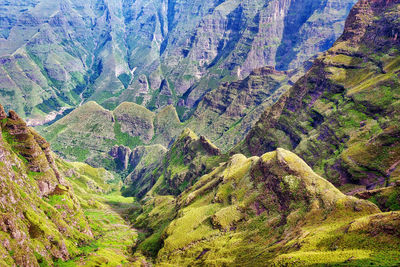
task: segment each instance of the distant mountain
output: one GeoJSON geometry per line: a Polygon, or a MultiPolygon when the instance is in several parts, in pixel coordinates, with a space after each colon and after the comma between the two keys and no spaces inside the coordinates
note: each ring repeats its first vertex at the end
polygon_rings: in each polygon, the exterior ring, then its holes
{"type": "Polygon", "coordinates": [[[67,108],[75,107],[84,101],[93,100],[107,108],[113,109],[124,101],[136,102],[152,110],[171,104],[177,107],[180,118],[186,118],[190,111],[207,92],[218,87],[221,81],[230,81],[244,78],[254,69],[268,65],[281,70],[293,69],[312,56],[329,48],[342,32],[344,21],[355,0],[324,0],[290,1],[232,0],[192,1],[140,0],[136,1],[118,0],[87,1],[73,0],[52,1],[48,0],[26,0],[22,1],[3,1],[0,5],[0,100],[8,108],[16,109],[21,116],[33,119],[32,124],[40,124],[50,121],[67,108]]]}

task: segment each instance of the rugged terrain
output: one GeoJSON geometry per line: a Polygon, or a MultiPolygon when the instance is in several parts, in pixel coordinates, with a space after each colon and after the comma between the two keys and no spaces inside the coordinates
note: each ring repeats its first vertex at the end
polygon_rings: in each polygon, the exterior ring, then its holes
{"type": "MultiPolygon", "coordinates": [[[[85,13],[89,7],[105,13],[106,25],[122,30],[122,16],[140,29],[140,34],[125,36],[134,46],[126,49],[129,68],[139,63],[134,72],[149,71],[130,82],[119,94],[100,97],[96,87],[82,87],[84,95],[100,102],[89,101],[49,126],[38,128],[63,158],[82,161],[117,172],[123,180],[102,168],[98,169],[81,162],[68,162],[52,154],[49,144],[12,111],[8,114],[0,107],[1,134],[0,145],[0,188],[3,192],[0,199],[0,241],[1,265],[122,266],[400,266],[400,94],[399,73],[400,69],[399,38],[400,0],[360,0],[350,12],[343,34],[330,49],[296,71],[285,69],[297,66],[320,47],[326,25],[341,25],[338,19],[350,3],[344,1],[270,1],[262,3],[258,1],[178,2],[135,1],[131,6],[122,1],[122,13],[108,12],[121,7],[121,2],[116,0],[83,4],[78,13],[85,13]],[[261,67],[246,75],[247,59],[263,57],[257,52],[266,35],[280,36],[279,47],[264,46],[261,50],[274,55],[274,67],[261,67]],[[172,78],[180,79],[183,70],[173,66],[184,66],[186,71],[199,71],[208,64],[212,65],[184,92],[172,78]],[[231,80],[231,74],[214,72],[218,69],[240,71],[236,76],[244,79],[222,84],[211,93],[200,89],[217,73],[220,80],[231,80]],[[230,33],[218,47],[215,62],[209,63],[221,21],[230,33]],[[185,51],[177,53],[172,48],[182,46],[181,40],[194,34],[185,51]],[[194,116],[183,122],[179,119],[198,101],[194,116]],[[160,81],[158,91],[145,99],[152,85],[151,78],[160,81]],[[199,57],[205,65],[193,67],[187,60],[199,57]],[[141,99],[125,99],[126,93],[136,98],[134,87],[141,89],[141,99]],[[236,36],[234,30],[240,20],[241,36],[236,36]],[[303,40],[315,41],[309,51],[303,40]],[[154,10],[158,11],[153,20],[147,20],[154,10]],[[211,50],[204,50],[205,37],[211,50]],[[151,37],[151,47],[142,36],[151,37]],[[155,75],[149,63],[162,74],[155,75]],[[255,28],[257,24],[270,29],[255,28]],[[304,7],[310,14],[301,13],[304,7]],[[196,99],[200,91],[204,97],[196,99]]],[[[63,8],[76,7],[78,1],[62,1],[63,8]]],[[[98,77],[94,81],[112,90],[112,85],[98,77]]],[[[3,27],[2,33],[12,37],[14,27],[3,27]]],[[[117,42],[119,35],[112,35],[105,44],[117,42]]],[[[47,2],[31,2],[37,9],[47,2]]],[[[111,55],[107,67],[114,67],[111,55]]],[[[120,82],[126,81],[127,76],[120,76],[120,82]]],[[[57,6],[46,6],[49,12],[57,6]]],[[[104,72],[103,77],[113,78],[104,72]]],[[[13,24],[12,20],[0,22],[13,24]]]]}
{"type": "MultiPolygon", "coordinates": [[[[204,160],[211,163],[212,169],[204,168],[206,174],[200,177],[197,170],[192,168],[184,169],[177,160],[163,161],[164,166],[162,174],[153,176],[158,178],[153,187],[142,187],[143,182],[152,180],[144,176],[133,176],[134,188],[143,190],[135,193],[140,199],[140,206],[135,209],[132,219],[135,226],[144,230],[139,237],[139,244],[135,249],[135,256],[145,256],[149,259],[153,258],[157,266],[177,265],[182,266],[217,266],[230,265],[234,266],[253,265],[283,266],[292,264],[307,265],[361,266],[378,264],[394,266],[400,263],[398,247],[400,243],[398,230],[400,221],[399,212],[382,213],[376,205],[371,202],[344,195],[330,183],[313,172],[311,168],[295,154],[283,149],[278,149],[260,156],[248,158],[240,154],[229,157],[218,155],[204,160]],[[190,184],[177,177],[192,177],[193,173],[196,177],[190,184]],[[173,175],[165,176],[168,170],[172,170],[173,175]]],[[[193,162],[198,162],[199,155],[206,155],[201,147],[196,154],[190,148],[196,139],[189,130],[185,130],[168,153],[184,160],[197,155],[193,162]],[[173,152],[175,147],[181,147],[180,153],[173,152]]]]}
{"type": "Polygon", "coordinates": [[[51,125],[35,128],[53,144],[53,149],[63,157],[67,159],[85,161],[95,166],[105,167],[122,175],[126,175],[133,167],[136,155],[132,150],[139,146],[144,147],[149,145],[162,146],[168,149],[183,130],[187,127],[206,137],[219,146],[225,152],[242,140],[260,118],[264,110],[276,102],[307,69],[309,64],[304,64],[304,66],[294,71],[284,72],[277,71],[270,67],[266,67],[255,70],[245,79],[230,83],[226,83],[206,95],[201,101],[192,117],[185,122],[181,122],[175,108],[170,105],[156,112],[152,112],[144,107],[132,102],[124,102],[112,111],[105,109],[93,101],[87,102],[51,125]]]}
{"type": "Polygon", "coordinates": [[[1,192],[0,205],[0,252],[1,256],[0,265],[7,266],[42,266],[57,265],[69,260],[73,261],[88,262],[120,264],[131,262],[127,248],[132,247],[135,241],[137,234],[122,217],[122,208],[133,203],[133,198],[126,198],[106,194],[119,187],[107,183],[114,181],[113,176],[103,169],[94,169],[85,164],[77,163],[67,163],[59,159],[51,152],[49,144],[23,121],[13,110],[7,115],[0,104],[0,188],[1,192]],[[119,207],[121,214],[115,211],[115,206],[119,207]],[[122,237],[115,241],[117,234],[122,237]]]}
{"type": "MultiPolygon", "coordinates": [[[[167,147],[182,130],[183,126],[180,121],[174,107],[168,106],[156,113],[154,113],[144,107],[134,103],[124,102],[112,111],[103,108],[95,102],[91,101],[83,105],[53,124],[39,130],[49,142],[53,144],[53,149],[65,158],[72,160],[87,161],[97,166],[103,164],[105,164],[101,167],[106,167],[114,161],[114,157],[119,158],[115,151],[113,151],[113,147],[123,145],[129,147],[129,151],[137,146],[153,144],[158,144],[167,147]],[[103,158],[105,162],[98,162],[99,157],[103,158]]],[[[117,168],[113,164],[110,168],[117,168]]],[[[125,154],[130,153],[126,150],[125,154]]]]}
{"type": "Polygon", "coordinates": [[[400,175],[400,118],[399,53],[400,44],[397,36],[400,28],[399,21],[399,1],[359,1],[350,14],[343,34],[331,49],[316,59],[311,70],[292,87],[275,105],[267,110],[242,144],[238,145],[238,150],[253,155],[260,155],[281,146],[298,154],[319,173],[338,185],[349,183],[364,185],[368,188],[393,183],[400,175]]]}
{"type": "Polygon", "coordinates": [[[218,87],[219,82],[245,78],[253,69],[269,65],[282,70],[293,69],[312,56],[329,48],[342,31],[345,18],[356,0],[308,0],[300,4],[296,1],[279,0],[261,1],[247,0],[243,1],[233,0],[191,1],[139,0],[134,2],[125,0],[64,0],[60,1],[44,0],[2,1],[0,12],[2,18],[0,26],[0,79],[1,83],[0,100],[7,108],[13,108],[32,125],[42,124],[52,120],[66,109],[79,106],[83,101],[94,100],[106,108],[113,109],[121,103],[127,101],[141,104],[152,110],[161,108],[171,104],[177,107],[181,118],[186,117],[205,93],[218,87]]]}

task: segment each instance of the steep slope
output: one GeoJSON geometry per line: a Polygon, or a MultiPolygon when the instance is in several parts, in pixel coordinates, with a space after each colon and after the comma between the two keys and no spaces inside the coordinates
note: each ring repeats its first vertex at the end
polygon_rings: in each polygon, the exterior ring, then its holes
{"type": "Polygon", "coordinates": [[[187,127],[173,144],[168,152],[159,153],[157,147],[150,147],[138,148],[142,151],[138,164],[135,164],[134,169],[127,177],[125,181],[126,188],[122,191],[124,195],[134,196],[142,199],[150,190],[162,195],[178,195],[188,187],[194,184],[200,176],[208,172],[218,164],[223,158],[219,149],[203,136],[199,137],[187,127]]]}
{"type": "Polygon", "coordinates": [[[280,266],[294,264],[305,266],[311,265],[346,266],[350,265],[359,266],[373,264],[394,265],[398,264],[400,238],[397,230],[399,226],[399,212],[381,213],[374,204],[345,195],[326,180],[315,174],[307,164],[294,154],[282,149],[259,156],[248,158],[239,154],[232,156],[227,162],[222,162],[177,196],[159,194],[157,188],[162,182],[157,182],[154,187],[141,202],[142,207],[133,214],[134,225],[143,229],[147,235],[138,239],[141,241],[135,249],[135,256],[143,255],[154,258],[156,265],[203,266],[219,266],[223,265],[238,266],[252,266],[257,265],[280,266]]]}
{"type": "MultiPolygon", "coordinates": [[[[156,94],[147,102],[148,108],[157,108],[172,100],[179,105],[190,108],[196,105],[197,101],[208,91],[216,88],[220,81],[230,81],[237,78],[245,78],[253,69],[269,65],[283,69],[294,68],[318,52],[326,50],[341,33],[344,19],[355,1],[304,1],[300,4],[295,1],[241,1],[235,0],[205,2],[200,1],[190,2],[169,1],[168,6],[164,3],[154,5],[157,9],[158,14],[149,8],[145,9],[139,14],[141,23],[151,15],[161,21],[151,20],[154,33],[151,49],[134,50],[130,57],[130,63],[141,62],[150,58],[145,64],[150,67],[146,69],[138,68],[131,88],[120,96],[123,100],[135,101],[134,97],[145,99],[142,88],[146,88],[156,94]],[[156,44],[155,38],[159,38],[160,43],[156,44]],[[166,12],[167,20],[161,16],[166,12]]],[[[136,15],[141,8],[135,5],[125,13],[136,15]]],[[[151,30],[149,26],[145,28],[151,22],[147,24],[138,25],[147,35],[151,30]]],[[[140,35],[133,37],[138,42],[149,42],[140,35]]]]}
{"type": "MultiPolygon", "coordinates": [[[[106,167],[111,170],[121,170],[120,165],[126,165],[123,161],[119,162],[118,158],[124,157],[131,152],[121,147],[119,152],[110,150],[112,145],[123,146],[132,149],[139,145],[159,144],[169,148],[185,127],[193,128],[195,132],[207,137],[226,151],[230,149],[244,138],[261,116],[264,109],[271,106],[307,69],[306,65],[294,71],[286,72],[279,72],[270,67],[261,68],[254,71],[246,79],[230,83],[225,83],[217,89],[207,94],[200,103],[194,114],[188,121],[181,123],[175,108],[170,105],[155,113],[137,104],[130,102],[125,102],[121,104],[112,112],[91,101],[83,105],[52,125],[37,128],[53,144],[53,148],[64,157],[75,160],[86,161],[94,166],[101,167],[106,167]],[[98,155],[109,151],[115,162],[106,155],[98,155]],[[126,151],[121,154],[122,150],[126,151]]],[[[127,170],[126,166],[122,169],[127,170]]]]}
{"type": "Polygon", "coordinates": [[[361,199],[366,199],[371,201],[381,208],[381,210],[386,211],[400,211],[400,180],[397,180],[394,185],[378,189],[362,191],[355,194],[355,196],[361,199]]]}
{"type": "MultiPolygon", "coordinates": [[[[100,265],[117,266],[135,266],[137,260],[132,257],[131,248],[135,245],[138,235],[136,230],[132,228],[127,218],[133,206],[133,198],[128,198],[122,197],[119,193],[119,179],[115,179],[111,174],[104,169],[96,169],[83,163],[68,163],[58,159],[59,169],[70,183],[84,211],[84,213],[91,227],[94,237],[89,243],[80,248],[80,253],[66,262],[58,261],[56,266],[96,266],[100,265]]],[[[139,267],[141,263],[137,263],[139,267]]]]}
{"type": "Polygon", "coordinates": [[[131,266],[136,260],[131,257],[130,250],[137,240],[137,231],[131,227],[126,218],[133,204],[133,198],[125,198],[118,195],[119,185],[117,180],[108,172],[104,169],[95,169],[83,163],[68,163],[54,156],[50,149],[50,145],[24,122],[13,110],[7,115],[0,104],[0,189],[1,193],[0,204],[0,252],[1,256],[0,265],[5,266],[80,266],[108,264],[114,266],[125,264],[131,266]]]}
{"type": "Polygon", "coordinates": [[[87,243],[94,237],[78,201],[70,187],[59,171],[49,148],[49,144],[35,132],[26,126],[25,122],[20,119],[16,113],[11,110],[7,117],[2,106],[0,107],[1,130],[0,147],[0,188],[1,192],[0,207],[1,212],[0,225],[1,240],[0,245],[1,257],[0,264],[6,266],[12,265],[29,266],[36,266],[50,264],[56,259],[65,260],[75,256],[79,253],[78,247],[87,243]]]}
{"type": "Polygon", "coordinates": [[[124,58],[126,51],[119,37],[123,34],[123,23],[117,19],[116,15],[120,10],[114,1],[73,1],[29,0],[25,1],[1,2],[1,12],[3,18],[2,33],[0,40],[0,53],[1,59],[0,78],[2,82],[1,99],[2,103],[7,103],[6,108],[14,108],[21,116],[39,119],[31,123],[39,123],[54,118],[54,114],[46,118],[46,115],[53,111],[58,111],[64,107],[74,107],[78,105],[85,99],[94,94],[99,98],[112,95],[120,90],[125,89],[123,84],[118,77],[124,73],[130,74],[130,70],[124,58]]]}
{"type": "Polygon", "coordinates": [[[380,1],[359,1],[351,12],[347,21],[344,33],[331,49],[316,59],[310,71],[302,78],[272,107],[268,109],[247,137],[243,145],[238,145],[238,150],[254,155],[259,155],[267,151],[271,151],[278,147],[284,147],[294,151],[303,157],[318,173],[322,174],[337,185],[348,183],[362,184],[370,188],[392,182],[399,178],[400,170],[400,150],[399,105],[400,95],[398,79],[399,62],[398,19],[400,15],[398,11],[399,1],[380,1]]]}
{"type": "Polygon", "coordinates": [[[31,118],[30,124],[40,125],[53,119],[68,108],[79,106],[84,100],[93,100],[112,110],[119,104],[126,101],[142,104],[152,110],[169,105],[180,106],[182,116],[197,103],[207,91],[215,89],[221,81],[227,81],[246,77],[253,69],[267,65],[286,70],[297,67],[310,57],[327,49],[340,34],[347,14],[355,0],[323,0],[302,2],[281,0],[262,1],[234,0],[193,1],[139,0],[135,1],[121,0],[91,0],[83,2],[78,0],[53,1],[49,0],[28,0],[24,1],[8,1],[0,3],[0,60],[1,102],[7,103],[6,108],[14,108],[21,116],[31,118]]]}
{"type": "Polygon", "coordinates": [[[283,93],[285,93],[290,87],[300,77],[304,70],[299,68],[298,70],[289,72],[279,72],[270,67],[265,67],[253,71],[250,75],[243,80],[223,84],[217,89],[206,94],[199,104],[194,113],[187,122],[187,126],[195,131],[195,132],[206,136],[226,152],[243,139],[250,130],[259,119],[265,109],[275,103],[283,93]]]}

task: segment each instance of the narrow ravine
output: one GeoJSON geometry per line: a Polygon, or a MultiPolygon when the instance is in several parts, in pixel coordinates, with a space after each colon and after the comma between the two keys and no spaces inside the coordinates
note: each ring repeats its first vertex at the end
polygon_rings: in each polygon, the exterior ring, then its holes
{"type": "Polygon", "coordinates": [[[60,262],[55,266],[132,266],[134,263],[132,248],[135,244],[137,239],[137,231],[131,226],[127,220],[128,211],[132,206],[133,202],[133,198],[127,198],[123,197],[117,193],[95,196],[95,200],[101,203],[97,207],[83,210],[88,219],[95,237],[94,241],[80,249],[83,253],[79,256],[66,262],[60,262]]]}

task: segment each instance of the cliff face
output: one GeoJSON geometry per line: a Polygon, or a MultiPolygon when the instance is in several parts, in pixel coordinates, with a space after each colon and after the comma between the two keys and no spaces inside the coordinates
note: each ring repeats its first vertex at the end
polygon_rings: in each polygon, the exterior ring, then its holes
{"type": "Polygon", "coordinates": [[[243,139],[258,120],[265,109],[275,103],[305,71],[306,68],[299,68],[298,70],[287,72],[277,71],[270,67],[264,67],[253,71],[249,76],[242,80],[223,84],[217,89],[207,93],[199,103],[194,113],[187,122],[187,126],[198,133],[206,136],[225,152],[238,143],[243,139]]]}
{"type": "Polygon", "coordinates": [[[2,84],[0,99],[4,103],[11,103],[21,116],[31,117],[30,124],[39,124],[54,119],[57,115],[54,111],[62,111],[66,108],[76,107],[84,100],[94,100],[111,110],[124,101],[136,102],[153,110],[171,104],[180,107],[181,117],[198,102],[206,92],[216,88],[220,82],[246,77],[253,69],[269,65],[284,70],[294,68],[318,52],[326,50],[341,33],[345,18],[355,0],[302,1],[281,0],[261,1],[239,1],[235,0],[217,1],[174,1],[157,0],[145,1],[109,0],[71,1],[30,0],[2,3],[1,7],[0,56],[0,80],[2,84]]]}
{"type": "Polygon", "coordinates": [[[2,106],[0,105],[0,192],[0,232],[1,236],[0,249],[1,258],[0,264],[6,266],[16,265],[25,266],[39,266],[39,264],[51,264],[55,259],[66,260],[78,253],[78,247],[90,241],[93,236],[90,228],[77,199],[70,188],[70,186],[59,172],[48,143],[34,131],[25,124],[14,111],[10,111],[7,117],[2,106]]]}
{"type": "Polygon", "coordinates": [[[285,147],[294,151],[303,157],[316,170],[327,177],[336,184],[357,183],[365,185],[369,188],[386,181],[391,184],[399,175],[400,148],[399,137],[399,100],[400,94],[398,80],[399,41],[398,34],[399,27],[398,20],[400,15],[398,11],[399,1],[360,1],[351,11],[343,34],[331,49],[316,59],[310,71],[302,78],[272,107],[267,110],[246,139],[242,151],[258,155],[279,147],[285,147]]]}

